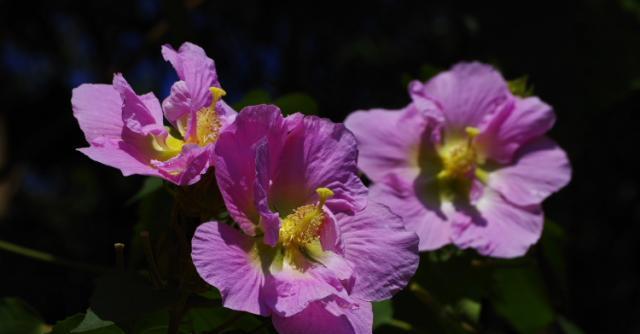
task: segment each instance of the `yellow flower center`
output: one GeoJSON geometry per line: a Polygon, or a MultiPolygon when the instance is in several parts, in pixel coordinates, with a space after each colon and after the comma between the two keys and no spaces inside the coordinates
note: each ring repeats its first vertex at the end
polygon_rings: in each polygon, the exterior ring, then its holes
{"type": "Polygon", "coordinates": [[[188,138],[187,142],[204,146],[214,143],[218,140],[218,136],[222,127],[222,123],[216,111],[216,104],[223,96],[227,94],[223,89],[216,87],[209,88],[213,97],[210,106],[200,109],[196,114],[196,128],[195,135],[188,138]]]}
{"type": "Polygon", "coordinates": [[[318,188],[316,191],[320,198],[317,205],[310,204],[298,207],[290,214],[283,219],[279,233],[280,241],[285,248],[294,247],[307,245],[318,239],[320,230],[322,226],[325,216],[322,209],[327,199],[335,195],[329,188],[318,188]]]}
{"type": "Polygon", "coordinates": [[[438,151],[442,162],[443,168],[437,176],[439,180],[456,179],[463,179],[468,177],[469,173],[473,171],[478,160],[478,155],[473,143],[473,139],[479,134],[478,128],[468,127],[465,130],[467,134],[466,140],[458,140],[447,144],[438,151]]]}

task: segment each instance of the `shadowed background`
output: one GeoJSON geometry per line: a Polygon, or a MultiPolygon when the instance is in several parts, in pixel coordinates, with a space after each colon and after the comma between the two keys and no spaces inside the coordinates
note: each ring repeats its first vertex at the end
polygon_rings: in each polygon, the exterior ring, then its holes
{"type": "MultiPolygon", "coordinates": [[[[640,111],[640,0],[492,2],[406,1],[369,1],[351,9],[325,2],[309,6],[258,1],[124,1],[0,1],[0,239],[84,262],[110,266],[114,261],[113,242],[129,243],[142,210],[135,204],[126,204],[142,185],[143,177],[123,178],[119,171],[93,162],[73,149],[87,145],[71,112],[71,89],[84,82],[110,83],[113,72],[122,72],[138,93],[153,91],[163,100],[177,76],[160,55],[160,45],[170,43],[176,48],[185,40],[201,45],[216,62],[219,77],[231,105],[273,101],[291,108],[300,107],[340,122],[353,110],[377,107],[400,108],[409,102],[406,86],[410,79],[425,79],[461,60],[478,60],[496,65],[509,80],[526,75],[536,94],[555,108],[558,120],[550,135],[568,152],[575,172],[571,184],[545,202],[546,215],[565,230],[567,287],[550,293],[557,309],[589,333],[640,333],[640,216],[638,160],[639,127],[634,114],[640,111]]],[[[19,296],[37,309],[49,323],[86,309],[93,287],[93,274],[45,264],[0,251],[0,296],[19,296]]]]}

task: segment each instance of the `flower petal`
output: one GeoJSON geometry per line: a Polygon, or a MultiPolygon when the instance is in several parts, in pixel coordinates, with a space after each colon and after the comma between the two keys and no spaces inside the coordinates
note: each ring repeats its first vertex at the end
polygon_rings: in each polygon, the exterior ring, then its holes
{"type": "Polygon", "coordinates": [[[487,116],[493,113],[497,107],[511,96],[506,82],[499,72],[491,66],[475,62],[469,63],[459,63],[450,70],[439,74],[425,84],[422,93],[424,97],[433,101],[440,106],[447,124],[447,128],[452,131],[462,131],[467,126],[479,127],[487,116]]]}
{"type": "Polygon", "coordinates": [[[325,204],[333,213],[342,212],[355,212],[365,207],[367,190],[357,175],[357,147],[355,138],[343,125],[333,123],[328,120],[312,116],[307,116],[289,133],[273,178],[273,185],[271,189],[272,205],[276,206],[281,214],[292,212],[297,207],[314,202],[317,198],[316,189],[322,187],[330,188],[334,194],[325,204]]]}
{"type": "Polygon", "coordinates": [[[94,146],[77,149],[81,152],[93,160],[101,163],[121,170],[124,176],[136,174],[154,176],[161,176],[158,171],[150,166],[144,155],[139,153],[136,148],[126,143],[119,140],[102,140],[105,138],[98,138],[93,140],[94,146]]]}
{"type": "Polygon", "coordinates": [[[555,121],[555,116],[550,106],[540,100],[536,96],[523,99],[517,97],[508,108],[504,108],[494,115],[480,135],[476,138],[476,145],[490,158],[501,163],[510,163],[515,152],[523,145],[533,139],[543,135],[552,127],[555,121]]]}
{"type": "Polygon", "coordinates": [[[277,331],[282,334],[296,334],[300,333],[311,334],[324,334],[328,333],[343,334],[369,334],[372,332],[373,316],[372,308],[370,302],[356,302],[346,303],[343,301],[338,302],[333,298],[327,298],[327,300],[319,301],[312,303],[303,311],[290,317],[284,317],[273,314],[273,324],[277,331]]]}
{"type": "Polygon", "coordinates": [[[393,175],[389,175],[383,181],[372,186],[370,190],[370,201],[381,203],[389,207],[391,211],[401,217],[406,229],[415,232],[419,238],[419,245],[418,247],[420,251],[429,251],[434,250],[451,243],[451,230],[446,213],[441,209],[442,205],[436,197],[418,196],[413,183],[409,183],[393,175]]]}
{"type": "Polygon", "coordinates": [[[404,288],[417,269],[419,260],[418,253],[418,238],[415,233],[405,230],[401,219],[386,207],[378,203],[370,202],[366,209],[353,216],[346,215],[338,216],[339,226],[344,246],[344,257],[354,265],[355,281],[350,295],[363,300],[372,301],[391,298],[394,294],[404,288]]]}
{"type": "MultiPolygon", "coordinates": [[[[130,140],[139,140],[138,136],[145,136],[151,134],[158,135],[166,132],[162,122],[162,113],[158,114],[159,109],[154,104],[154,98],[148,94],[142,96],[138,96],[121,74],[115,74],[113,80],[113,87],[120,95],[123,102],[122,111],[122,119],[125,126],[131,132],[137,136],[133,136],[130,140]]],[[[125,141],[130,141],[124,133],[123,137],[125,141]]]]}
{"type": "Polygon", "coordinates": [[[255,241],[227,225],[216,222],[209,222],[201,225],[197,228],[192,241],[192,260],[200,276],[207,282],[220,290],[223,300],[223,305],[228,308],[266,316],[271,313],[265,304],[261,292],[265,279],[259,260],[253,257],[252,252],[255,241]]]}
{"type": "Polygon", "coordinates": [[[77,119],[88,143],[99,137],[115,139],[120,139],[124,124],[122,118],[122,100],[119,93],[111,85],[97,84],[84,84],[72,90],[72,105],[74,117],[77,119]]]}
{"type": "Polygon", "coordinates": [[[374,109],[367,111],[357,111],[348,116],[345,122],[346,127],[353,132],[357,140],[359,152],[358,167],[374,182],[379,182],[387,173],[394,173],[404,178],[408,181],[413,181],[419,173],[418,153],[422,136],[427,124],[427,118],[419,112],[417,108],[410,106],[401,110],[394,110],[374,109]]]}
{"type": "Polygon", "coordinates": [[[251,235],[255,235],[255,225],[259,223],[260,218],[256,204],[255,192],[256,170],[256,145],[264,138],[268,138],[270,157],[277,157],[286,136],[286,127],[280,111],[276,106],[266,105],[246,107],[238,115],[237,120],[222,132],[215,146],[215,154],[216,178],[229,213],[245,232],[251,235]]]}
{"type": "Polygon", "coordinates": [[[185,145],[180,154],[166,161],[161,161],[153,160],[152,163],[159,171],[163,178],[168,180],[178,185],[190,185],[199,181],[202,175],[206,173],[212,160],[213,151],[211,147],[201,147],[197,145],[185,145]]]}
{"type": "Polygon", "coordinates": [[[488,188],[484,188],[483,194],[474,207],[461,208],[457,215],[453,217],[452,236],[453,242],[460,248],[475,248],[481,255],[503,258],[511,258],[524,255],[532,244],[537,243],[542,231],[544,218],[541,208],[537,206],[521,207],[508,202],[498,193],[488,188]]]}
{"type": "Polygon", "coordinates": [[[488,181],[488,186],[498,191],[511,202],[522,206],[538,204],[550,195],[565,186],[571,180],[571,167],[565,152],[554,142],[547,138],[543,137],[523,147],[519,152],[513,164],[490,173],[488,181]]]}

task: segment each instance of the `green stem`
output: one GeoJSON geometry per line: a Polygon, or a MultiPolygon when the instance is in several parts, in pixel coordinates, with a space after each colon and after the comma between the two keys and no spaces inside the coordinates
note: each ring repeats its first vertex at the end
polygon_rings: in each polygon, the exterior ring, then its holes
{"type": "Polygon", "coordinates": [[[54,255],[40,251],[18,245],[0,239],[0,249],[12,253],[40,261],[71,268],[94,273],[104,273],[109,271],[111,269],[104,267],[58,257],[54,255]]]}

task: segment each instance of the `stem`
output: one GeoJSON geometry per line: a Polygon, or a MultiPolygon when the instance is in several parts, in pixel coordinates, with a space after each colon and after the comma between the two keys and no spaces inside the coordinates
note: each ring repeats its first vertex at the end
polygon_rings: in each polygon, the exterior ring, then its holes
{"type": "Polygon", "coordinates": [[[0,240],[0,249],[12,253],[40,261],[84,271],[101,274],[109,271],[111,269],[104,267],[58,257],[54,255],[18,245],[2,240],[0,240]]]}
{"type": "Polygon", "coordinates": [[[116,255],[116,266],[120,271],[124,271],[125,267],[124,262],[124,251],[125,245],[122,243],[115,243],[114,246],[115,251],[116,255]]]}
{"type": "Polygon", "coordinates": [[[160,288],[164,285],[160,275],[153,253],[153,251],[150,240],[149,232],[145,230],[145,231],[140,232],[140,236],[142,240],[143,248],[144,253],[146,258],[149,269],[151,279],[153,284],[155,288],[160,288]]]}

